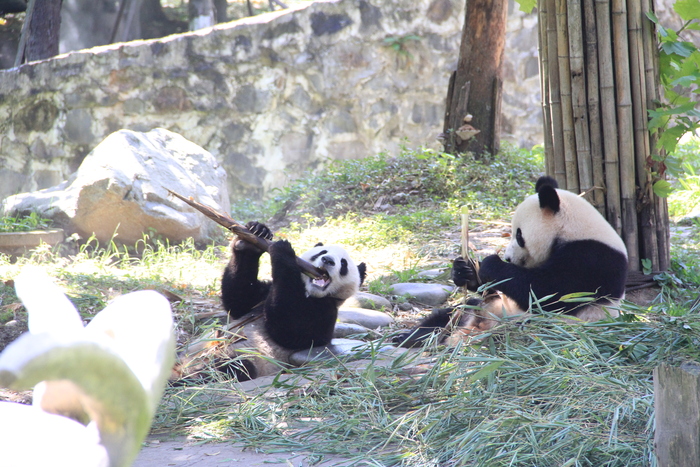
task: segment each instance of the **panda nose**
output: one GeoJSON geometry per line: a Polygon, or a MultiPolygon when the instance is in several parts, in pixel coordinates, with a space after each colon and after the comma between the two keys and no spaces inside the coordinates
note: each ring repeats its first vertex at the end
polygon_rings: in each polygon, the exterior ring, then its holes
{"type": "Polygon", "coordinates": [[[328,256],[323,256],[321,259],[323,265],[332,266],[336,265],[332,257],[328,256]]]}

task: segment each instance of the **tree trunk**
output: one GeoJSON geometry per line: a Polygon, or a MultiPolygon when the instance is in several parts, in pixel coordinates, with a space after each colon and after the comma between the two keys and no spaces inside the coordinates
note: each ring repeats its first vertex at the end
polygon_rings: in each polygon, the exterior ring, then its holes
{"type": "Polygon", "coordinates": [[[443,137],[445,138],[445,151],[451,153],[471,151],[477,154],[489,153],[494,154],[499,150],[500,113],[502,81],[501,76],[505,37],[508,0],[467,0],[458,66],[451,79],[447,97],[443,137]]]}
{"type": "Polygon", "coordinates": [[[36,0],[33,12],[29,26],[29,35],[25,54],[27,61],[33,61],[40,60],[52,57],[59,53],[59,35],[61,20],[60,12],[61,8],[62,0],[36,0]]]}
{"type": "Polygon", "coordinates": [[[649,259],[653,270],[666,270],[669,265],[668,229],[666,200],[655,196],[652,189],[653,179],[648,163],[656,150],[647,128],[647,111],[658,98],[658,61],[656,57],[657,42],[646,12],[652,10],[651,0],[538,0],[541,21],[546,21],[546,27],[540,26],[540,40],[544,120],[550,135],[546,140],[547,171],[559,181],[561,187],[577,193],[584,192],[587,198],[608,220],[626,243],[631,271],[640,271],[642,259],[649,259]]]}

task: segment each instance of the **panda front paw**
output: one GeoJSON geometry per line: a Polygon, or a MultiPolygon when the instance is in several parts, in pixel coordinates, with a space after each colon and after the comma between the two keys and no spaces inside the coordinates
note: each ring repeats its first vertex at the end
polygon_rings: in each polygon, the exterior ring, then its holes
{"type": "Polygon", "coordinates": [[[290,256],[295,257],[296,255],[291,243],[286,240],[279,240],[270,244],[269,252],[272,258],[283,256],[290,256]]]}
{"type": "Polygon", "coordinates": [[[495,255],[490,255],[483,259],[479,271],[479,276],[482,282],[483,283],[495,281],[500,279],[502,267],[506,264],[499,256],[494,254],[495,255]]]}
{"type": "Polygon", "coordinates": [[[468,290],[475,291],[478,289],[481,284],[479,274],[480,266],[470,258],[466,259],[460,256],[453,261],[453,265],[451,277],[455,285],[460,286],[466,286],[468,290]]]}
{"type": "Polygon", "coordinates": [[[272,240],[273,234],[271,230],[264,224],[256,221],[252,221],[247,223],[245,227],[252,233],[258,237],[263,238],[267,240],[272,240]]]}
{"type": "MultiPolygon", "coordinates": [[[[252,221],[247,223],[245,227],[248,230],[257,237],[267,240],[272,240],[273,236],[272,231],[264,224],[256,221],[252,221]]],[[[261,249],[251,243],[246,241],[239,237],[237,237],[232,244],[235,251],[249,251],[260,254],[264,253],[261,249]]]]}

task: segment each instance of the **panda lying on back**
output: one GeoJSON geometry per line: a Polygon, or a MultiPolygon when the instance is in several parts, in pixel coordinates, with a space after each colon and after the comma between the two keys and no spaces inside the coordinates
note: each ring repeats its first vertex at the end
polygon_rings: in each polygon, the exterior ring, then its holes
{"type": "MultiPolygon", "coordinates": [[[[296,255],[290,243],[283,239],[270,244],[269,252],[271,260],[272,282],[258,280],[259,261],[263,251],[249,243],[237,238],[232,247],[232,256],[224,272],[221,283],[222,301],[225,309],[232,318],[238,319],[250,312],[256,305],[261,304],[264,317],[264,328],[271,339],[278,345],[287,349],[305,349],[310,347],[327,345],[331,342],[340,304],[357,292],[366,275],[365,263],[356,265],[345,250],[338,246],[324,246],[320,243],[300,257],[326,272],[327,277],[323,279],[312,279],[302,274],[296,262],[296,255]]],[[[268,227],[259,222],[250,222],[246,226],[254,235],[271,240],[273,235],[268,227]]]]}
{"type": "MultiPolygon", "coordinates": [[[[536,184],[536,194],[529,196],[517,207],[512,220],[512,237],[505,251],[505,262],[496,255],[486,256],[477,270],[461,257],[455,260],[452,275],[454,283],[474,291],[484,283],[493,283],[495,290],[482,301],[469,301],[467,305],[480,305],[476,311],[465,310],[458,323],[466,333],[488,330],[497,324],[500,317],[525,313],[529,309],[531,294],[538,298],[553,296],[540,304],[545,311],[556,311],[586,321],[595,321],[620,314],[614,307],[604,309],[604,305],[616,305],[624,295],[628,264],[626,247],[621,239],[602,215],[589,203],[582,198],[568,191],[559,189],[556,181],[549,177],[541,177],[536,184]],[[584,303],[559,301],[563,296],[580,292],[590,293],[594,301],[584,303]]],[[[449,324],[453,309],[437,309],[415,329],[399,336],[394,340],[405,346],[419,344],[430,333],[449,324]]]]}
{"type": "MultiPolygon", "coordinates": [[[[237,237],[232,244],[232,256],[224,271],[221,284],[223,306],[234,322],[189,345],[180,352],[172,379],[183,382],[209,377],[211,367],[241,381],[274,374],[291,365],[291,357],[296,351],[331,344],[340,304],[357,292],[366,275],[365,263],[356,265],[343,248],[318,244],[300,257],[326,273],[323,279],[311,279],[303,274],[297,264],[295,252],[289,242],[282,240],[270,243],[270,250],[272,281],[258,280],[259,260],[264,251],[237,237]]],[[[250,222],[245,226],[256,236],[270,240],[273,236],[268,227],[259,222],[250,222]]]]}

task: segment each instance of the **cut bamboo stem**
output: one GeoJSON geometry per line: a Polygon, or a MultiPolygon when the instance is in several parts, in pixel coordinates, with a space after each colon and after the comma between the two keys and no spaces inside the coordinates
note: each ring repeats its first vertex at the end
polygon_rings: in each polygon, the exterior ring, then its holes
{"type": "Polygon", "coordinates": [[[540,0],[546,3],[546,7],[548,12],[546,28],[547,34],[547,44],[549,72],[550,93],[549,91],[550,102],[552,131],[553,135],[552,141],[553,145],[552,154],[554,171],[552,174],[562,188],[566,185],[566,165],[564,151],[564,138],[562,128],[562,116],[561,93],[559,69],[557,28],[556,19],[556,0],[540,0]]]}
{"type": "Polygon", "coordinates": [[[603,156],[599,90],[598,53],[597,28],[595,18],[595,9],[594,0],[584,0],[585,34],[584,32],[585,50],[587,57],[586,65],[587,81],[587,103],[593,182],[593,186],[603,188],[594,190],[591,198],[594,205],[601,214],[605,215],[605,174],[603,160],[603,156]]]}
{"type": "Polygon", "coordinates": [[[571,79],[567,11],[567,4],[564,0],[557,3],[556,16],[557,46],[559,66],[560,91],[562,114],[562,126],[564,149],[564,156],[566,171],[566,189],[575,193],[580,193],[577,164],[571,89],[571,79]]]}
{"type": "Polygon", "coordinates": [[[647,103],[645,78],[644,49],[642,41],[642,12],[640,0],[627,0],[630,67],[630,77],[631,83],[636,167],[637,201],[639,237],[641,237],[640,256],[652,261],[653,268],[657,268],[659,263],[659,254],[656,236],[656,219],[651,177],[651,172],[647,167],[647,160],[650,155],[647,121],[647,103]]]}
{"type": "Polygon", "coordinates": [[[633,270],[640,270],[639,246],[637,234],[636,186],[634,134],[631,88],[630,81],[629,46],[627,31],[627,13],[625,0],[612,0],[613,51],[615,59],[615,83],[616,87],[619,142],[620,172],[622,212],[622,237],[627,247],[629,267],[633,270]]]}
{"type": "Polygon", "coordinates": [[[611,35],[610,6],[610,0],[595,0],[598,47],[601,108],[606,196],[606,205],[607,213],[606,218],[620,236],[622,233],[619,156],[615,90],[614,83],[614,70],[611,35]]]}
{"type": "MultiPolygon", "coordinates": [[[[169,193],[187,204],[234,233],[243,240],[252,244],[264,251],[268,252],[272,242],[268,240],[255,235],[242,225],[229,217],[211,208],[166,188],[169,193]]],[[[302,272],[306,275],[313,278],[321,278],[326,276],[325,272],[297,256],[296,261],[302,272]]]]}
{"type": "Polygon", "coordinates": [[[549,54],[547,44],[547,2],[543,0],[538,0],[538,46],[540,82],[542,97],[542,106],[544,130],[544,145],[545,155],[546,173],[552,175],[555,173],[554,160],[553,153],[554,155],[552,116],[550,92],[550,83],[549,54]]]}
{"type": "Polygon", "coordinates": [[[586,78],[584,68],[584,54],[582,25],[583,21],[580,0],[567,0],[567,15],[569,46],[571,86],[572,110],[576,151],[575,155],[577,163],[579,192],[589,191],[593,184],[589,127],[587,115],[586,88],[586,78]]]}

